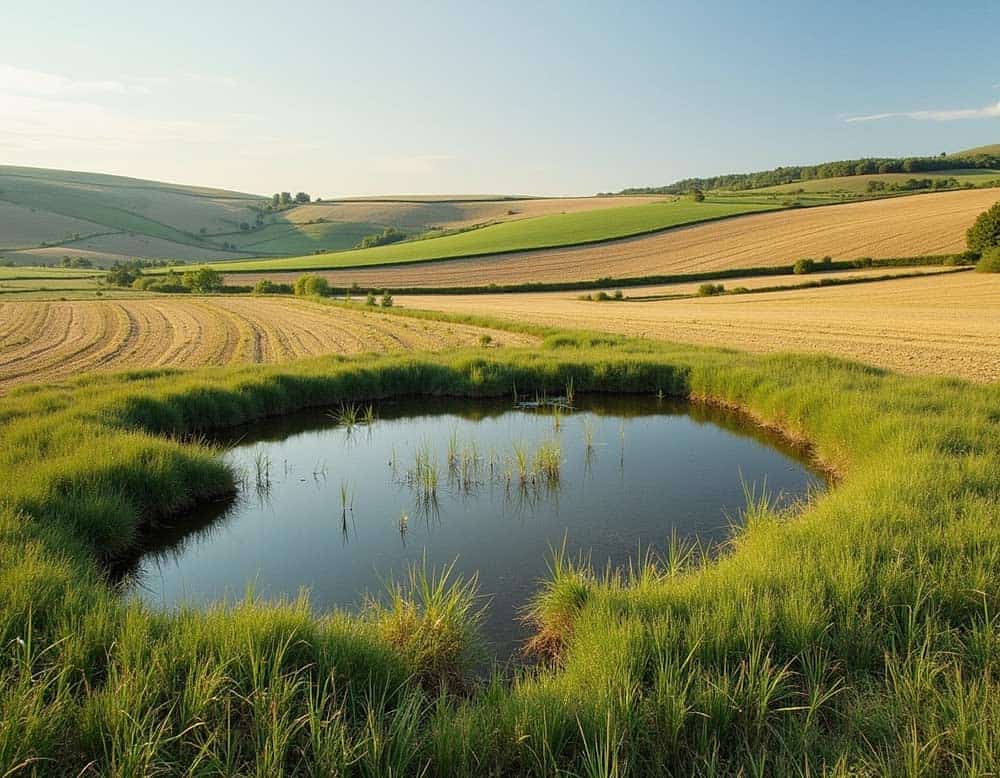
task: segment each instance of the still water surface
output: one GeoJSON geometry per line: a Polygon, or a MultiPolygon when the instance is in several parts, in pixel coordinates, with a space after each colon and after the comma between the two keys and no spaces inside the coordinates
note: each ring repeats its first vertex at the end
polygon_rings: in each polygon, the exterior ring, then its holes
{"type": "Polygon", "coordinates": [[[596,567],[626,565],[648,550],[663,552],[672,533],[711,544],[726,539],[745,502],[744,487],[766,488],[786,502],[800,498],[823,483],[795,449],[733,415],[713,409],[649,397],[578,397],[573,412],[511,407],[510,401],[408,400],[377,405],[375,422],[346,429],[326,414],[310,413],[269,420],[225,434],[226,459],[246,475],[237,498],[204,507],[148,538],[143,555],[129,565],[134,595],[157,607],[240,599],[249,588],[263,598],[293,597],[307,587],[313,609],[358,608],[366,592],[378,594],[388,579],[401,579],[412,564],[440,567],[454,562],[456,575],[478,575],[480,590],[488,603],[484,634],[498,657],[511,656],[528,633],[517,617],[546,574],[551,549],[564,546],[572,558],[585,553],[596,567]],[[519,449],[529,461],[544,447],[558,446],[558,480],[530,471],[523,485],[516,453],[519,449]],[[418,456],[439,474],[435,499],[430,499],[418,473],[418,456]]]}

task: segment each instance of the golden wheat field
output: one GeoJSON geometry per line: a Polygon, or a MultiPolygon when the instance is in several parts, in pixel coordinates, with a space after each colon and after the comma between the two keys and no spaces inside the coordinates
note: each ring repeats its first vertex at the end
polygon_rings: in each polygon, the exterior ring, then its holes
{"type": "Polygon", "coordinates": [[[964,272],[855,285],[718,297],[634,302],[591,302],[579,300],[571,293],[442,296],[420,295],[396,299],[406,306],[443,311],[477,314],[562,327],[581,328],[759,352],[788,351],[822,353],[848,358],[906,373],[958,376],[981,382],[1000,381],[1000,276],[964,272]]]}
{"type": "MultiPolygon", "coordinates": [[[[978,215],[1000,199],[1000,188],[939,193],[751,215],[669,230],[652,235],[591,245],[379,268],[375,267],[321,272],[336,285],[347,286],[353,283],[378,287],[436,287],[592,280],[604,277],[623,278],[785,265],[804,257],[832,256],[838,259],[903,257],[957,252],[963,250],[965,232],[978,215]]],[[[251,284],[265,274],[235,274],[227,277],[227,284],[251,284]]],[[[300,273],[275,273],[265,275],[273,280],[292,280],[300,273]]]]}
{"type": "Polygon", "coordinates": [[[0,303],[0,394],[23,382],[58,380],[97,370],[161,367],[186,367],[282,361],[302,356],[409,350],[436,350],[477,343],[482,334],[489,334],[496,345],[526,344],[535,340],[528,336],[464,325],[414,319],[371,312],[354,311],[313,302],[287,299],[231,298],[208,297],[182,299],[165,297],[103,301],[31,301],[0,303]]]}

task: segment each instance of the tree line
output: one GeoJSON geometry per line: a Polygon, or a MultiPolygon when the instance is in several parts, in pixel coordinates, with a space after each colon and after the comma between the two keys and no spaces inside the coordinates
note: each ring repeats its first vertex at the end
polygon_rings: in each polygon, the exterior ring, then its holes
{"type": "Polygon", "coordinates": [[[890,173],[903,173],[966,169],[992,169],[1000,167],[1000,156],[984,153],[954,158],[943,154],[937,157],[869,158],[835,161],[809,166],[783,166],[769,170],[750,173],[729,174],[704,178],[687,178],[666,186],[652,187],[635,187],[622,190],[616,194],[682,194],[695,190],[746,190],[827,178],[890,173]]]}

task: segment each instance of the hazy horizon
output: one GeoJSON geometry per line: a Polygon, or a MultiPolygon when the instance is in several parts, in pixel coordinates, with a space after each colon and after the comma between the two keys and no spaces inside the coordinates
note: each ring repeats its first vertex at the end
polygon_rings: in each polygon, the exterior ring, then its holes
{"type": "Polygon", "coordinates": [[[322,198],[412,194],[586,195],[686,178],[866,156],[931,155],[1000,141],[1000,68],[991,52],[1000,6],[972,1],[952,15],[899,2],[811,7],[783,2],[764,11],[736,4],[595,6],[477,8],[441,3],[419,8],[394,3],[374,9],[305,1],[291,9],[261,14],[236,13],[219,3],[180,1],[169,14],[114,0],[95,13],[92,5],[66,1],[5,9],[6,47],[0,58],[0,163],[111,174],[256,193],[304,190],[322,198]],[[918,56],[933,45],[934,56],[918,56]]]}

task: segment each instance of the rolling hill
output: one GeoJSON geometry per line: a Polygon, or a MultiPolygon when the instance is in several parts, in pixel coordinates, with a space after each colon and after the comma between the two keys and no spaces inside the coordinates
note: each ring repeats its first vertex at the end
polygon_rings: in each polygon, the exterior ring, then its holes
{"type": "MultiPolygon", "coordinates": [[[[432,288],[588,281],[604,278],[635,278],[790,265],[802,257],[832,256],[839,260],[937,255],[961,251],[965,245],[965,232],[977,215],[1000,199],[1000,189],[970,189],[965,190],[852,202],[834,206],[771,211],[681,227],[647,235],[586,245],[381,267],[374,266],[322,271],[333,285],[345,287],[355,283],[374,288],[432,288]]],[[[292,281],[300,272],[277,272],[288,260],[263,264],[273,272],[231,274],[228,283],[244,285],[265,277],[275,281],[292,281]]],[[[259,264],[255,262],[228,265],[241,269],[259,264]]],[[[677,202],[689,207],[700,205],[687,200],[677,202]]],[[[443,238],[423,243],[439,243],[443,238]]]]}
{"type": "Polygon", "coordinates": [[[237,229],[264,199],[250,194],[99,174],[5,166],[0,166],[0,256],[18,264],[54,264],[63,256],[84,257],[101,266],[122,258],[180,258],[202,260],[233,258],[242,255],[210,236],[215,231],[237,229]]]}
{"type": "Polygon", "coordinates": [[[466,230],[494,223],[625,206],[640,206],[659,201],[661,197],[604,198],[600,197],[554,198],[516,197],[501,195],[410,196],[338,199],[305,204],[273,211],[267,208],[270,199],[247,193],[92,173],[0,165],[0,260],[21,265],[53,265],[64,257],[83,258],[100,267],[131,258],[201,262],[273,256],[291,256],[353,249],[364,237],[392,228],[413,236],[466,230]]]}
{"type": "Polygon", "coordinates": [[[402,242],[386,246],[281,259],[253,260],[217,264],[217,269],[232,272],[321,269],[409,263],[583,244],[639,235],[682,225],[780,208],[780,203],[774,199],[731,199],[695,203],[689,199],[675,199],[652,203],[569,213],[561,213],[517,220],[426,240],[402,242]]]}

